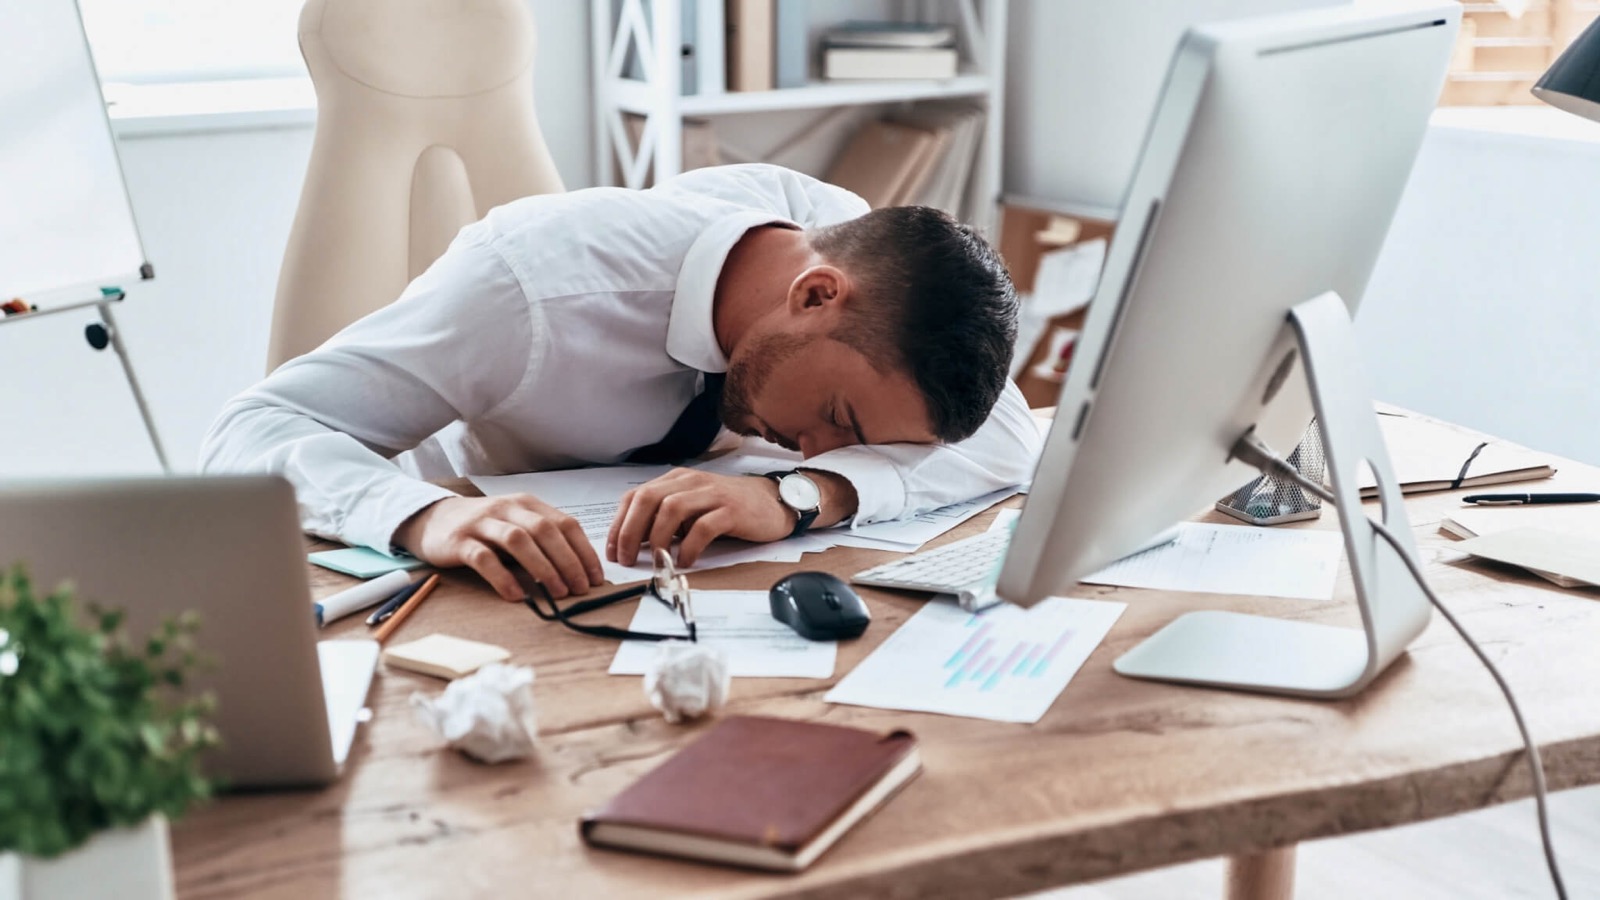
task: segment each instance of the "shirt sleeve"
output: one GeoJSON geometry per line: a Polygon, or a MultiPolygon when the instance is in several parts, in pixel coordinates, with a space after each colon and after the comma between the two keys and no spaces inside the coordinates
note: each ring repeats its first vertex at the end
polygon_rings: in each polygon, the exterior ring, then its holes
{"type": "Polygon", "coordinates": [[[852,525],[907,517],[1030,481],[1043,445],[1043,435],[1016,385],[1008,381],[988,419],[971,437],[958,443],[935,445],[906,444],[856,445],[829,451],[806,460],[802,468],[833,472],[847,479],[856,490],[858,501],[852,525]]]}
{"type": "Polygon", "coordinates": [[[807,228],[834,224],[864,215],[871,209],[865,200],[848,190],[779,166],[760,164],[740,164],[691,170],[665,182],[658,190],[687,192],[728,201],[745,208],[767,211],[807,228]]]}
{"type": "Polygon", "coordinates": [[[295,487],[303,528],[315,534],[387,551],[397,528],[420,509],[455,493],[406,474],[391,460],[458,419],[470,421],[503,403],[533,370],[537,361],[534,315],[515,276],[495,249],[472,237],[469,228],[395,302],[349,326],[319,348],[286,364],[226,405],[202,442],[201,471],[283,474],[295,487]]]}

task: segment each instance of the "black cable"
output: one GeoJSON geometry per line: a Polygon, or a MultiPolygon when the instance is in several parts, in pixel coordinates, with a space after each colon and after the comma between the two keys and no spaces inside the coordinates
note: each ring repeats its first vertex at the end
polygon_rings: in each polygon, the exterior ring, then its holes
{"type": "MultiPolygon", "coordinates": [[[[1559,900],[1566,900],[1567,894],[1558,865],[1549,824],[1546,783],[1542,761],[1510,686],[1486,654],[1429,586],[1416,560],[1404,547],[1396,535],[1382,523],[1368,516],[1368,523],[1399,555],[1416,583],[1432,604],[1460,636],[1495,680],[1508,704],[1524,743],[1532,776],[1538,825],[1548,871],[1559,900]]],[[[1311,481],[1252,434],[1247,434],[1234,446],[1234,456],[1260,469],[1264,474],[1288,480],[1337,507],[1334,495],[1324,486],[1311,481]]]]}

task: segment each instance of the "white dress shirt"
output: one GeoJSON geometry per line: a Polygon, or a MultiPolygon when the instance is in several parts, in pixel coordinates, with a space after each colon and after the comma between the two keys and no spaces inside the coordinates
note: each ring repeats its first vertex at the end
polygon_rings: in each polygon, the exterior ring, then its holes
{"type": "MultiPolygon", "coordinates": [[[[702,372],[725,372],[728,363],[713,333],[713,296],[727,253],[750,228],[775,222],[817,227],[861,216],[869,206],[853,193],[779,167],[752,165],[694,170],[646,191],[603,188],[525,198],[497,208],[461,232],[445,253],[392,304],[362,319],[229,402],[207,434],[200,456],[203,472],[280,472],[295,485],[303,526],[311,533],[386,550],[396,529],[410,516],[453,492],[423,480],[621,463],[634,449],[660,441],[699,388],[702,372]]],[[[835,472],[855,486],[858,522],[894,519],[1029,480],[1042,438],[1016,386],[1009,384],[987,422],[960,444],[850,446],[814,456],[805,467],[835,472]]]]}

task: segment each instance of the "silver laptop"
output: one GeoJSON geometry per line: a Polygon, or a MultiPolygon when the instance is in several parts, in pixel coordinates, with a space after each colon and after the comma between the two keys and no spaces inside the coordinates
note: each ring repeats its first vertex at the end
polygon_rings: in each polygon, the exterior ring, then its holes
{"type": "Polygon", "coordinates": [[[378,656],[378,644],[369,640],[317,640],[307,576],[307,561],[291,485],[277,477],[208,477],[66,482],[31,482],[0,485],[0,567],[23,562],[41,592],[69,579],[77,586],[78,602],[125,609],[128,635],[142,640],[163,617],[193,609],[200,617],[197,645],[210,664],[188,689],[213,693],[222,746],[205,760],[205,767],[229,788],[317,785],[336,779],[349,752],[378,656]]]}

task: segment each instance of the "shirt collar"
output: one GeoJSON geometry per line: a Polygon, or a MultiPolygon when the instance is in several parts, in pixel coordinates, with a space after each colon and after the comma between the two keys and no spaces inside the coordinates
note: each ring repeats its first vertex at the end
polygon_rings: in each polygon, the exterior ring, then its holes
{"type": "Polygon", "coordinates": [[[719,345],[714,331],[713,308],[717,282],[732,247],[751,229],[768,224],[781,224],[796,227],[790,220],[761,211],[741,211],[718,220],[702,231],[685,254],[678,277],[667,332],[667,353],[678,362],[702,372],[721,373],[728,369],[728,360],[719,345]]]}

